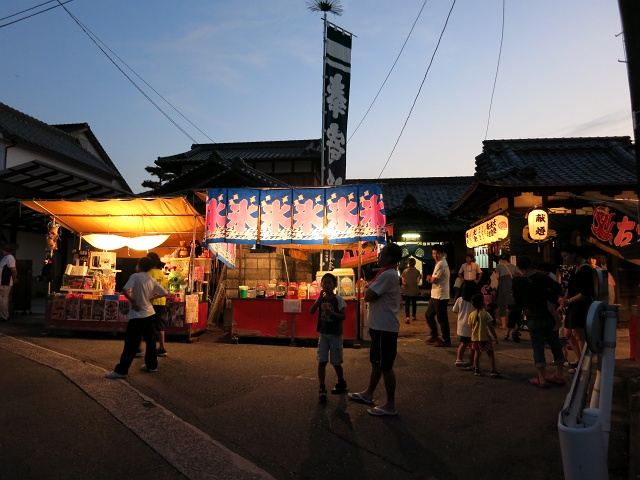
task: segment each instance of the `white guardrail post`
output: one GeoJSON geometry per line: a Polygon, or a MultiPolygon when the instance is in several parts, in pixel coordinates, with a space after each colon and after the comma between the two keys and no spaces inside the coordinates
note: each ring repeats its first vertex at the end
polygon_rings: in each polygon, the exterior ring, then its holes
{"type": "Polygon", "coordinates": [[[607,462],[613,387],[618,306],[608,306],[606,302],[596,301],[591,305],[587,317],[587,343],[582,354],[569,392],[558,418],[558,430],[563,462],[565,480],[606,480],[608,476],[608,467],[607,462]],[[593,356],[597,356],[597,366],[595,378],[591,381],[593,356]]]}

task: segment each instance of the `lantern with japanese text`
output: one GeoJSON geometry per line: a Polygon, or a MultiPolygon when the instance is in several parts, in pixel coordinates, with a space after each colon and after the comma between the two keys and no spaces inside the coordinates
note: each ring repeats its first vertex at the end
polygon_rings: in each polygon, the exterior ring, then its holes
{"type": "Polygon", "coordinates": [[[533,241],[544,241],[548,236],[549,225],[548,212],[543,209],[535,207],[527,215],[529,235],[533,241]]]}

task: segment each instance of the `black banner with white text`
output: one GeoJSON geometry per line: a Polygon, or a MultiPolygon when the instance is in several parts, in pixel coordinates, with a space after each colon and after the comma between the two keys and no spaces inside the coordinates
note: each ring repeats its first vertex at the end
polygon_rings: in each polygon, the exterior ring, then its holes
{"type": "Polygon", "coordinates": [[[350,85],[351,53],[352,35],[327,22],[327,40],[324,60],[325,64],[323,116],[324,172],[323,185],[342,185],[346,175],[346,155],[348,104],[350,85]]]}

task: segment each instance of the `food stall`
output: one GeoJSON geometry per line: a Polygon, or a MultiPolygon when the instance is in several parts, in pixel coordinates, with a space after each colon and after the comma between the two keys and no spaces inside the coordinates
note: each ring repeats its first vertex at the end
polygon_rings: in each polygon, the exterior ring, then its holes
{"type": "Polygon", "coordinates": [[[204,219],[184,197],[171,198],[141,198],[96,200],[41,200],[21,201],[22,204],[51,218],[51,227],[47,237],[48,247],[54,250],[57,242],[52,237],[51,230],[63,227],[78,236],[79,242],[74,254],[74,262],[66,266],[60,291],[49,295],[45,315],[45,327],[49,330],[78,330],[120,332],[125,330],[128,319],[129,303],[126,297],[115,292],[116,261],[119,256],[140,257],[153,250],[167,263],[167,271],[181,269],[180,280],[168,299],[169,324],[165,333],[191,336],[206,330],[208,303],[203,287],[211,270],[211,258],[195,258],[195,251],[187,245],[196,245],[195,238],[202,238],[204,231],[204,219]],[[93,251],[83,247],[83,242],[93,246],[93,251]]]}
{"type": "MultiPolygon", "coordinates": [[[[310,315],[309,310],[319,292],[320,278],[324,272],[317,272],[318,278],[309,269],[291,268],[297,257],[305,258],[308,253],[340,249],[347,249],[359,252],[363,242],[384,242],[385,216],[381,188],[377,185],[349,185],[337,187],[274,189],[234,189],[214,188],[207,192],[206,226],[204,238],[205,244],[216,253],[219,245],[240,245],[233,259],[237,272],[236,284],[228,282],[227,296],[232,304],[231,313],[232,336],[240,337],[290,338],[292,343],[297,339],[316,338],[317,315],[310,315]],[[277,268],[272,268],[275,256],[279,262],[277,268]],[[266,247],[276,251],[263,254],[266,247]],[[271,267],[261,266],[261,262],[271,267]]],[[[356,289],[360,263],[356,262],[357,269],[349,268],[338,273],[340,293],[346,299],[347,309],[343,327],[345,340],[356,340],[362,337],[361,310],[362,299],[356,294],[356,289]]]]}

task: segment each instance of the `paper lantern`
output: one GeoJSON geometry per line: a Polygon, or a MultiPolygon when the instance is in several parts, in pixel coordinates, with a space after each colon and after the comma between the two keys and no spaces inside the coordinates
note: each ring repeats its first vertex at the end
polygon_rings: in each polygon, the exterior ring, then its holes
{"type": "Polygon", "coordinates": [[[529,235],[533,241],[544,241],[548,236],[549,224],[548,217],[548,213],[545,209],[535,208],[529,212],[527,217],[529,230],[529,235]]]}

